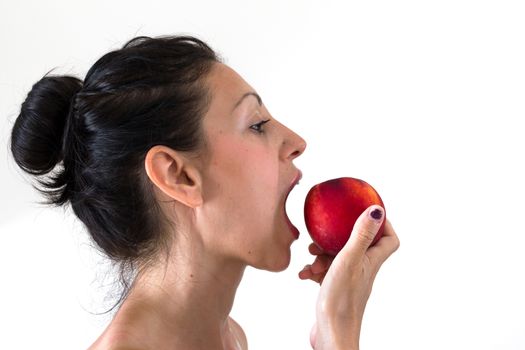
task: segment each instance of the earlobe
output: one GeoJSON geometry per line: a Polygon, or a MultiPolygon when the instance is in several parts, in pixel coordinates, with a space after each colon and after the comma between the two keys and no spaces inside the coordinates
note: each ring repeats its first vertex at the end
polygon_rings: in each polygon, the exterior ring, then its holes
{"type": "Polygon", "coordinates": [[[196,208],[202,204],[201,177],[199,172],[183,154],[165,146],[158,145],[151,148],[148,152],[145,158],[145,170],[150,180],[166,195],[192,208],[196,208]]]}

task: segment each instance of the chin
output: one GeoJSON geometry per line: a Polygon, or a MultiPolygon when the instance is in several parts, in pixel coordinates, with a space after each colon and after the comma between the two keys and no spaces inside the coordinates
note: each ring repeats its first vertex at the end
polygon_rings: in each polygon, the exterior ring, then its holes
{"type": "Polygon", "coordinates": [[[259,270],[263,270],[271,272],[281,272],[287,269],[290,264],[290,258],[286,259],[276,259],[274,258],[273,260],[264,262],[265,263],[251,264],[247,264],[250,265],[250,266],[259,270]]]}
{"type": "Polygon", "coordinates": [[[267,267],[263,269],[272,272],[281,272],[287,269],[290,264],[291,258],[291,254],[290,249],[286,249],[288,251],[282,254],[278,257],[274,255],[270,257],[270,261],[267,263],[267,267]]]}
{"type": "Polygon", "coordinates": [[[277,237],[270,241],[261,242],[260,246],[264,245],[264,249],[259,252],[261,254],[252,255],[250,261],[247,261],[247,264],[257,269],[273,272],[281,272],[285,270],[289,267],[291,260],[291,246],[294,240],[288,230],[284,231],[278,231],[277,237]],[[289,239],[283,236],[286,234],[290,235],[289,239]]]}

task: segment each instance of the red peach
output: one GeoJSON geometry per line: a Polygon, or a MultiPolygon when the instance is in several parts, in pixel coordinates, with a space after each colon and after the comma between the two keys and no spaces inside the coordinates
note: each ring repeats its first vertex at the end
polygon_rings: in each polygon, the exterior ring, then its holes
{"type": "Polygon", "coordinates": [[[306,227],[315,244],[329,254],[335,256],[343,247],[348,240],[357,219],[368,207],[374,204],[382,206],[385,211],[385,218],[371,245],[375,244],[383,234],[386,217],[386,211],[382,199],[372,186],[360,179],[348,177],[342,177],[320,183],[312,187],[306,197],[304,211],[306,227]]]}

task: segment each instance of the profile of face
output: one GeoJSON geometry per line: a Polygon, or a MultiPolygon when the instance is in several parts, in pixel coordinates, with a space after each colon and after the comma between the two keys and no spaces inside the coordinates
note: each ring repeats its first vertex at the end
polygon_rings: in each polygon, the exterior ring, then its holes
{"type": "Polygon", "coordinates": [[[206,243],[220,254],[234,258],[254,267],[274,271],[281,271],[290,264],[290,245],[296,238],[289,226],[285,214],[285,201],[291,186],[300,171],[293,165],[293,160],[303,153],[307,144],[301,137],[273,118],[254,89],[231,68],[221,63],[216,63],[207,79],[212,97],[209,108],[203,120],[203,126],[208,144],[209,154],[202,169],[202,193],[203,203],[196,211],[196,222],[204,226],[202,232],[206,232],[206,243]]]}

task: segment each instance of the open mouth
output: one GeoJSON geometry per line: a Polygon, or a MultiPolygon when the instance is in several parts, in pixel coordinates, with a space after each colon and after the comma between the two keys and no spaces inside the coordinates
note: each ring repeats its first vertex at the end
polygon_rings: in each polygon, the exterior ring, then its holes
{"type": "Polygon", "coordinates": [[[293,189],[299,182],[299,181],[302,177],[302,172],[299,170],[290,187],[286,196],[284,203],[284,215],[291,232],[295,239],[299,239],[299,231],[291,222],[287,214],[286,209],[286,204],[288,197],[293,189]]]}

